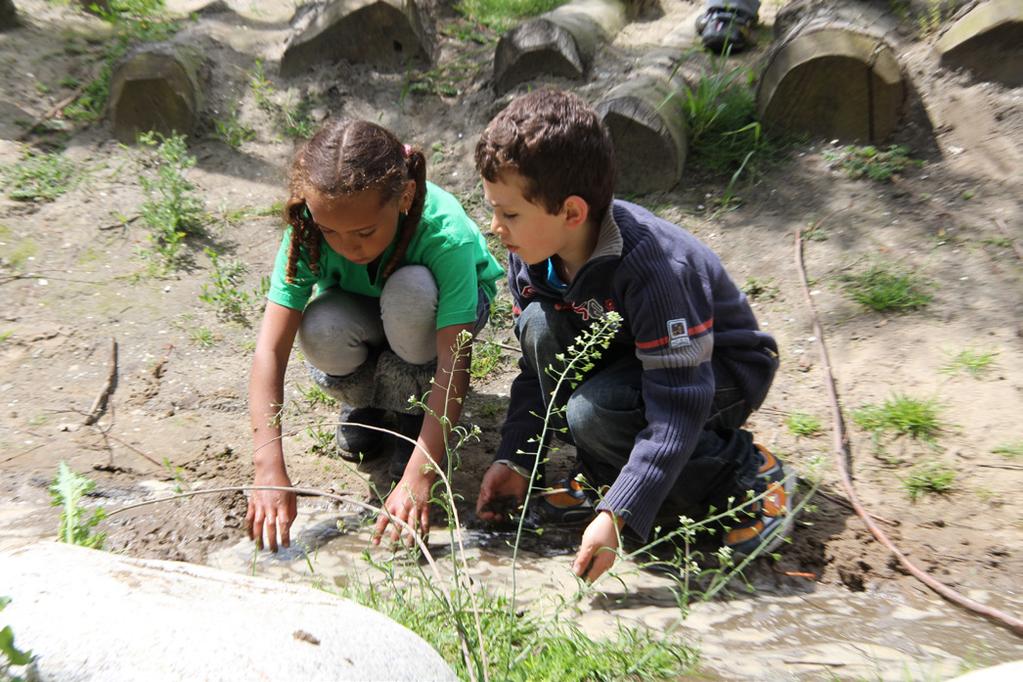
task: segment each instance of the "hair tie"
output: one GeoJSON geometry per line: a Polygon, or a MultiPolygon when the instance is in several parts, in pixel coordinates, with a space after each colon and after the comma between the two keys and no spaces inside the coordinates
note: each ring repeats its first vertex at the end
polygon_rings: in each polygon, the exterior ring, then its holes
{"type": "Polygon", "coordinates": [[[405,158],[409,158],[412,154],[413,152],[413,148],[409,145],[404,143],[403,148],[403,153],[405,158]]]}

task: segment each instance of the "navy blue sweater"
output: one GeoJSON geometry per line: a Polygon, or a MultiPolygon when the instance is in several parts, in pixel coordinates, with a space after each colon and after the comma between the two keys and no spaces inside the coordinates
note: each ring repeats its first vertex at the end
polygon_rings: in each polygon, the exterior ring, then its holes
{"type": "MultiPolygon", "coordinates": [[[[566,290],[558,290],[547,281],[547,262],[529,267],[514,254],[510,255],[509,286],[517,312],[534,300],[550,300],[582,331],[605,311],[616,310],[624,320],[604,358],[618,358],[633,352],[643,366],[641,389],[647,425],[637,436],[627,462],[599,506],[624,517],[629,526],[643,538],[648,536],[658,510],[692,453],[710,411],[715,388],[715,371],[729,371],[753,410],[762,404],[779,363],[774,338],[760,330],[744,294],[734,285],[714,252],[691,234],[636,205],[616,200],[602,223],[594,252],[566,290]]],[[[520,361],[520,373],[512,383],[509,410],[496,456],[532,469],[538,445],[527,442],[540,434],[545,405],[536,373],[520,361]]]]}

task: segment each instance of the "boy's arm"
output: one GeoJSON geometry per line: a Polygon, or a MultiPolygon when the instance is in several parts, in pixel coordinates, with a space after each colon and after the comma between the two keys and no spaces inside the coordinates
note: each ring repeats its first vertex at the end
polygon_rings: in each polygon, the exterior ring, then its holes
{"type": "Polygon", "coordinates": [[[637,355],[643,366],[641,386],[647,425],[636,437],[629,459],[598,507],[621,515],[628,525],[642,537],[648,537],[656,514],[696,445],[709,414],[715,386],[711,360],[713,349],[713,307],[694,269],[652,256],[642,259],[644,269],[627,278],[624,290],[623,311],[634,333],[637,355]]]}

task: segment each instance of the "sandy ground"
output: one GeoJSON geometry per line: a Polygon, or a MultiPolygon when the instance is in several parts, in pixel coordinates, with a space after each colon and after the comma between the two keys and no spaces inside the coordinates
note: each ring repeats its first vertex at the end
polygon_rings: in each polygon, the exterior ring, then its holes
{"type": "MultiPolygon", "coordinates": [[[[946,583],[1018,612],[1023,608],[1018,578],[1023,572],[1023,505],[1017,497],[1023,464],[992,450],[1023,439],[1019,418],[1023,395],[1023,265],[1006,240],[1007,233],[1023,244],[1019,198],[1023,175],[1023,93],[941,70],[931,49],[932,37],[907,38],[898,50],[915,91],[895,141],[908,144],[923,163],[888,185],[850,179],[828,164],[829,141],[807,141],[738,192],[742,203],[730,211],[714,210],[723,185],[721,178],[688,177],[675,191],[640,197],[638,201],[689,229],[715,249],[740,285],[754,278],[772,290],[753,303],[761,323],[780,343],[783,365],[767,401],[748,426],[801,474],[823,458],[823,494],[800,520],[780,563],[754,567],[777,587],[806,592],[911,595],[920,592],[844,503],[833,465],[830,434],[796,439],[784,425],[788,414],[804,411],[831,425],[818,346],[794,266],[793,232],[816,225],[824,240],[807,242],[805,260],[846,418],[853,409],[900,394],[939,401],[944,429],[933,444],[902,439],[878,453],[868,434],[849,423],[856,490],[884,528],[914,561],[946,583]],[[925,310],[897,316],[866,312],[844,296],[839,278],[881,258],[925,276],[935,300],[925,310]],[[902,484],[914,463],[939,460],[957,472],[952,491],[911,501],[902,484]],[[980,378],[940,371],[952,355],[966,349],[997,353],[992,370],[980,378]],[[779,576],[778,571],[810,573],[814,579],[779,576]]],[[[205,43],[212,70],[206,129],[189,142],[198,164],[190,173],[211,216],[208,237],[189,244],[195,265],[164,278],[149,277],[137,252],[148,244],[140,221],[122,225],[120,216],[135,217],[143,200],[141,153],[111,141],[107,125],[68,129],[65,154],[83,169],[82,181],[54,203],[31,204],[0,197],[0,468],[0,544],[22,543],[56,529],[56,511],[47,507],[47,487],[61,459],[98,482],[94,502],[112,508],[170,490],[249,483],[252,476],[245,387],[259,314],[248,325],[223,321],[198,297],[210,273],[204,245],[249,265],[244,290],[252,291],[269,271],[281,226],[272,215],[228,221],[231,211],[264,209],[286,198],[282,179],[294,144],[277,136],[247,85],[256,59],[262,59],[280,98],[313,97],[317,112],[372,118],[428,152],[431,179],[456,193],[482,226],[489,220],[470,159],[477,135],[502,104],[490,87],[493,44],[463,43],[441,33],[438,64],[461,67],[457,96],[405,94],[408,76],[353,66],[327,67],[287,82],[276,77],[291,5],[233,0],[234,13],[205,15],[185,28],[205,43]],[[209,128],[236,102],[240,120],[258,132],[236,151],[212,137],[209,128]],[[108,411],[96,426],[82,424],[111,367],[111,338],[118,343],[117,382],[108,411]],[[209,332],[213,342],[200,345],[198,330],[209,332]]],[[[60,136],[48,133],[15,142],[24,124],[65,96],[57,84],[67,72],[84,78],[98,47],[86,39],[105,30],[96,20],[49,3],[24,1],[27,27],[0,35],[0,165],[15,164],[28,145],[49,146],[60,136]],[[84,55],[68,55],[68,41],[83,45],[84,55]]],[[[243,497],[225,493],[152,508],[108,522],[109,548],[138,556],[204,562],[242,541],[243,497]]],[[[287,459],[297,485],[368,495],[367,480],[383,481],[385,462],[356,468],[316,453],[307,427],[329,430],[335,409],[308,403],[309,379],[294,361],[288,377],[287,459]]],[[[636,58],[694,12],[695,3],[664,0],[600,51],[592,76],[586,83],[556,82],[594,100],[622,78],[636,58]]],[[[454,483],[470,504],[494,449],[515,362],[508,352],[498,372],[473,386],[464,417],[483,428],[480,443],[466,448],[454,483]]],[[[1021,657],[1010,643],[976,655],[983,662],[1021,657]]],[[[998,630],[939,603],[940,618],[998,630]]],[[[444,5],[433,12],[439,27],[456,27],[456,15],[444,5]]],[[[508,323],[497,323],[484,336],[514,344],[508,323]]],[[[174,11],[192,11],[202,3],[170,2],[174,11]]],[[[323,507],[302,499],[300,514],[323,507]]],[[[777,5],[765,6],[768,23],[777,5]]]]}

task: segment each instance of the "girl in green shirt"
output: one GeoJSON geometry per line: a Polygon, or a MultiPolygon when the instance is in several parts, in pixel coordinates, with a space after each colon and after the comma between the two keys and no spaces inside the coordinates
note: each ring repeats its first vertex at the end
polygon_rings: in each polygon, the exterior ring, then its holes
{"type": "MultiPolygon", "coordinates": [[[[285,217],[288,224],[275,264],[253,363],[249,393],[256,485],[291,486],[284,460],[279,416],[286,366],[297,337],[313,378],[325,390],[343,401],[336,438],[345,458],[356,460],[380,455],[387,440],[381,431],[351,425],[356,423],[378,428],[397,422],[397,430],[417,441],[415,447],[400,439],[393,448],[391,472],[398,481],[385,502],[374,533],[378,542],[389,524],[392,541],[399,537],[398,518],[424,534],[429,528],[429,497],[436,474],[428,464],[443,459],[446,436],[438,419],[409,409],[406,398],[428,392],[428,411],[457,423],[467,386],[471,348],[455,349],[461,331],[477,334],[486,323],[502,268],[488,251],[482,235],[454,197],[425,180],[426,162],[422,152],[403,144],[388,130],[367,121],[329,121],[297,153],[292,163],[285,217]]],[[[250,535],[261,547],[264,535],[270,550],[289,545],[289,530],[297,512],[294,493],[256,490],[250,498],[246,523],[250,535]]]]}

